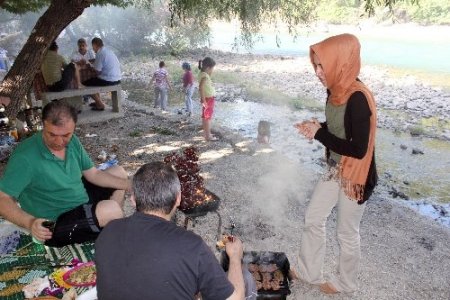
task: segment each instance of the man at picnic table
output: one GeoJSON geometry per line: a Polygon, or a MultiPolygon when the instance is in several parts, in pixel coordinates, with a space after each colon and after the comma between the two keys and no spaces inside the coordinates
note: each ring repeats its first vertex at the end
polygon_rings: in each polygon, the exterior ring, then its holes
{"type": "Polygon", "coordinates": [[[28,230],[35,239],[48,245],[58,247],[74,243],[80,243],[94,240],[106,224],[112,220],[123,217],[122,209],[125,190],[129,189],[130,183],[127,174],[123,168],[116,165],[104,171],[98,170],[74,133],[77,120],[77,111],[71,106],[61,101],[53,101],[45,106],[42,113],[43,125],[43,130],[26,139],[17,146],[10,158],[0,182],[0,216],[13,223],[28,230]],[[54,227],[47,225],[49,221],[56,221],[54,227]]]}
{"type": "Polygon", "coordinates": [[[80,81],[79,68],[74,62],[67,63],[65,58],[62,55],[58,54],[58,46],[56,42],[57,41],[53,41],[50,46],[43,60],[41,67],[41,71],[46,85],[48,90],[52,92],[60,92],[64,90],[69,88],[73,80],[75,80],[75,88],[81,88],[83,87],[80,81]]]}
{"type": "MultiPolygon", "coordinates": [[[[104,46],[103,42],[100,38],[96,37],[92,39],[92,47],[96,55],[96,57],[93,66],[93,68],[98,76],[94,77],[82,82],[84,86],[107,86],[116,85],[120,83],[121,77],[121,73],[119,60],[112,50],[104,46]]],[[[105,110],[105,105],[101,99],[99,93],[90,96],[96,101],[92,105],[92,110],[101,111],[105,110]]]]}
{"type": "Polygon", "coordinates": [[[131,202],[136,204],[137,212],[130,217],[112,221],[102,232],[96,242],[95,249],[95,258],[97,273],[97,285],[98,299],[110,300],[135,299],[194,299],[194,295],[200,293],[203,299],[226,300],[245,299],[245,286],[241,262],[243,255],[242,242],[236,238],[226,244],[226,251],[230,259],[228,276],[224,271],[208,246],[199,235],[176,225],[171,219],[180,203],[181,199],[180,183],[175,169],[170,165],[160,162],[154,162],[143,165],[133,177],[131,202]]]}
{"type": "Polygon", "coordinates": [[[78,49],[72,54],[71,61],[83,68],[90,64],[94,63],[95,59],[95,54],[93,50],[89,49],[88,48],[86,40],[84,38],[80,38],[77,42],[78,49]]]}

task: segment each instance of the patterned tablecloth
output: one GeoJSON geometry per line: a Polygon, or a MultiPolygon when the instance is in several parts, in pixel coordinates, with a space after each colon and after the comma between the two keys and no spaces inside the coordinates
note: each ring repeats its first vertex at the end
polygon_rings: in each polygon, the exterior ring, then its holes
{"type": "MultiPolygon", "coordinates": [[[[94,243],[76,244],[59,248],[55,248],[49,247],[33,242],[31,236],[23,232],[18,228],[15,229],[12,224],[0,220],[0,299],[5,300],[9,300],[24,299],[22,288],[31,282],[34,278],[41,278],[50,275],[56,270],[61,268],[61,265],[70,265],[74,259],[84,262],[92,261],[94,258],[94,243]]],[[[86,288],[77,288],[78,294],[88,289],[86,288]]]]}

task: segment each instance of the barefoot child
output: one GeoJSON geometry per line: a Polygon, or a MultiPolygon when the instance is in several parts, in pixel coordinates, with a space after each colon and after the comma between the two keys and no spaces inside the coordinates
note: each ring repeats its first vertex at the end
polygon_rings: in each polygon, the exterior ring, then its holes
{"type": "Polygon", "coordinates": [[[210,141],[214,141],[218,139],[211,134],[211,120],[213,115],[215,100],[215,90],[210,77],[214,69],[215,62],[211,57],[207,57],[199,61],[199,68],[201,72],[199,76],[199,87],[200,99],[202,106],[202,122],[205,140],[210,141]]]}

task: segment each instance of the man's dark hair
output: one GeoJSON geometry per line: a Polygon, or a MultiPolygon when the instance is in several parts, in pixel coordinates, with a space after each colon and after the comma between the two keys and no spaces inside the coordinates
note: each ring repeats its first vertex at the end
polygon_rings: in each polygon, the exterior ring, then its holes
{"type": "Polygon", "coordinates": [[[86,40],[83,38],[79,38],[81,39],[78,39],[77,43],[78,45],[83,44],[87,44],[86,40]]]}
{"type": "Polygon", "coordinates": [[[58,46],[56,42],[57,41],[53,41],[50,46],[49,49],[49,50],[54,51],[58,50],[58,46]]]}
{"type": "Polygon", "coordinates": [[[104,45],[102,39],[97,37],[95,37],[93,38],[91,43],[94,45],[94,44],[100,47],[103,47],[104,45]]]}
{"type": "Polygon", "coordinates": [[[77,122],[78,114],[76,109],[72,106],[62,101],[52,101],[43,108],[42,117],[43,121],[49,122],[53,125],[58,126],[62,126],[68,118],[73,120],[76,125],[77,122]]]}
{"type": "Polygon", "coordinates": [[[162,68],[165,66],[165,62],[164,61],[160,61],[159,63],[159,67],[162,68]]]}
{"type": "Polygon", "coordinates": [[[177,196],[180,191],[180,183],[176,171],[171,165],[161,162],[152,162],[144,165],[139,169],[133,177],[132,190],[135,199],[137,211],[142,212],[158,211],[168,215],[176,203],[177,196]]]}

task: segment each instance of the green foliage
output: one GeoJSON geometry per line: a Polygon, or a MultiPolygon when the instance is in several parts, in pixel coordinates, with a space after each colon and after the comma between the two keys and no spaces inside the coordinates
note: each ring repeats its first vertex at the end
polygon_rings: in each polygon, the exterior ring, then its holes
{"type": "Polygon", "coordinates": [[[182,20],[178,19],[169,24],[170,13],[166,6],[160,5],[156,14],[155,14],[158,19],[158,23],[160,26],[147,38],[153,46],[162,46],[168,48],[172,55],[177,56],[190,48],[194,48],[205,45],[210,37],[210,33],[208,25],[205,21],[207,20],[199,17],[198,12],[182,20]]]}
{"type": "Polygon", "coordinates": [[[436,25],[450,25],[450,1],[446,0],[420,0],[417,5],[411,5],[403,4],[399,6],[399,10],[403,9],[411,20],[419,23],[425,25],[435,24],[436,25]]]}
{"type": "MultiPolygon", "coordinates": [[[[17,14],[23,14],[29,12],[36,12],[50,5],[51,0],[5,0],[3,4],[0,5],[1,8],[9,12],[17,14]]],[[[92,4],[101,6],[108,5],[108,4],[120,7],[125,7],[132,4],[134,0],[91,0],[92,4]]],[[[145,1],[150,3],[153,1],[145,1]]]]}
{"type": "Polygon", "coordinates": [[[137,53],[143,51],[149,44],[145,37],[149,35],[155,30],[160,27],[160,19],[152,11],[144,10],[133,7],[123,9],[110,5],[102,7],[90,7],[76,20],[72,22],[67,31],[71,36],[70,41],[73,49],[76,44],[76,40],[81,37],[90,38],[97,36],[101,37],[107,45],[114,48],[123,54],[137,53]]]}
{"type": "Polygon", "coordinates": [[[36,12],[43,8],[44,7],[50,4],[51,0],[6,0],[1,6],[1,8],[9,12],[17,14],[22,14],[28,12],[36,12]]]}
{"type": "Polygon", "coordinates": [[[203,20],[213,19],[214,18],[226,20],[237,19],[240,21],[242,34],[240,40],[245,44],[252,45],[255,32],[259,32],[263,23],[277,24],[281,21],[287,25],[290,31],[294,31],[295,25],[311,20],[311,14],[316,2],[315,0],[296,1],[284,0],[258,0],[248,1],[242,0],[238,1],[232,0],[171,0],[169,3],[169,9],[171,13],[171,21],[172,23],[178,19],[182,20],[194,14],[199,14],[203,20]]]}
{"type": "Polygon", "coordinates": [[[366,14],[374,17],[377,21],[381,22],[389,20],[396,23],[409,22],[414,22],[425,25],[446,25],[450,24],[450,1],[446,0],[411,0],[387,2],[386,0],[369,0],[362,3],[358,1],[342,0],[322,0],[315,10],[318,19],[334,24],[354,24],[360,22],[361,16],[366,14]],[[368,9],[367,4],[375,4],[379,5],[368,9]]]}
{"type": "Polygon", "coordinates": [[[317,15],[317,19],[326,21],[332,24],[341,24],[343,23],[348,24],[357,23],[360,19],[360,17],[364,12],[363,8],[353,1],[331,0],[327,1],[322,1],[316,9],[317,15]]]}

